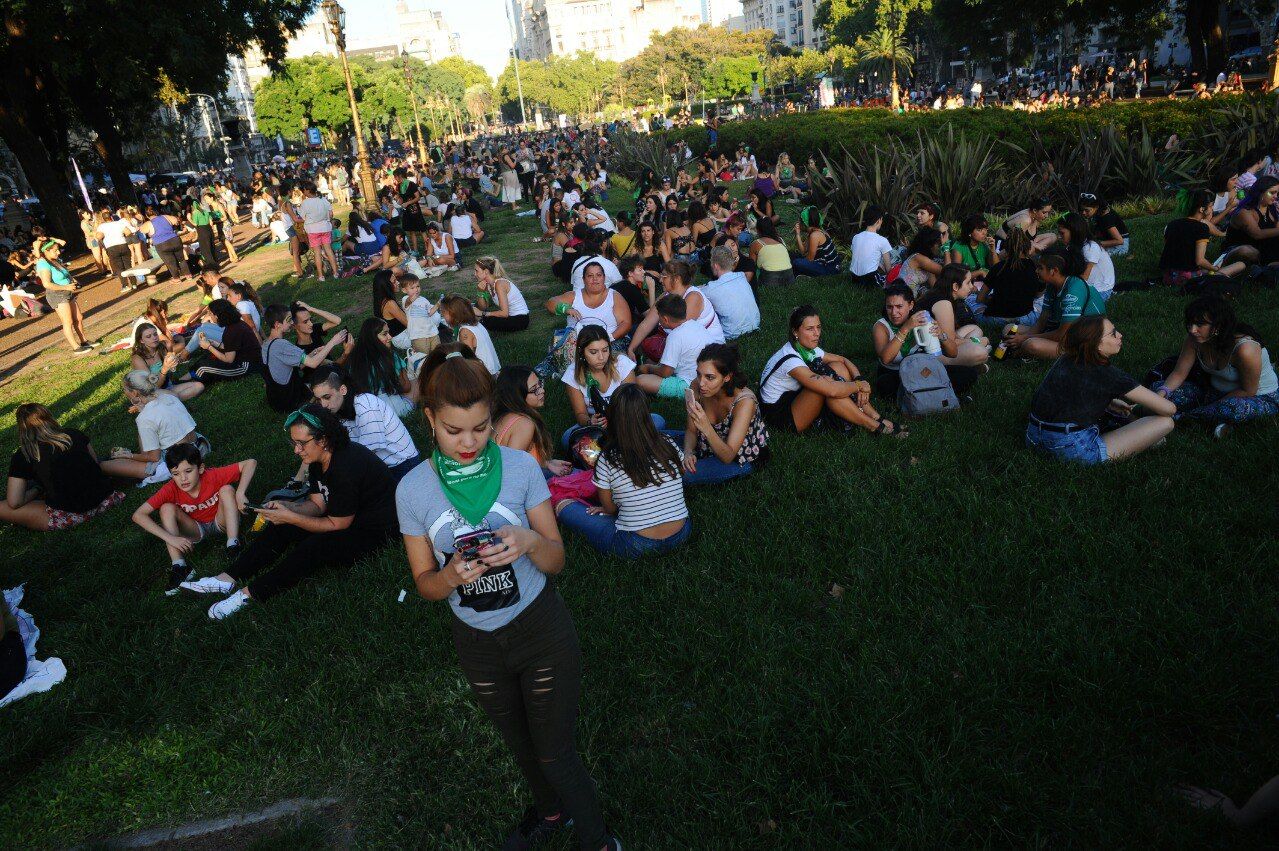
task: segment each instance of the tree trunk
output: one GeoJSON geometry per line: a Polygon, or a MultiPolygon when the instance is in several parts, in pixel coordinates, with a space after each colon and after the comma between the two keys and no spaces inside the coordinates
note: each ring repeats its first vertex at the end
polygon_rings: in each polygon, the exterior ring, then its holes
{"type": "Polygon", "coordinates": [[[891,80],[891,108],[896,112],[900,107],[900,98],[898,80],[897,64],[894,56],[894,61],[892,61],[891,80]]]}
{"type": "Polygon", "coordinates": [[[107,125],[100,129],[96,128],[98,135],[92,146],[102,160],[113,182],[116,195],[123,204],[138,205],[138,197],[129,176],[130,169],[123,153],[123,142],[114,126],[107,125]]]}
{"type": "Polygon", "coordinates": [[[1203,18],[1202,11],[1202,6],[1211,0],[1187,0],[1184,14],[1185,32],[1192,70],[1199,72],[1201,79],[1206,75],[1206,67],[1204,36],[1201,23],[1203,18]]]}
{"type": "Polygon", "coordinates": [[[1221,9],[1219,0],[1204,3],[1204,11],[1205,17],[1202,22],[1205,44],[1206,74],[1204,82],[1209,83],[1226,65],[1226,49],[1224,35],[1221,24],[1221,9]]]}

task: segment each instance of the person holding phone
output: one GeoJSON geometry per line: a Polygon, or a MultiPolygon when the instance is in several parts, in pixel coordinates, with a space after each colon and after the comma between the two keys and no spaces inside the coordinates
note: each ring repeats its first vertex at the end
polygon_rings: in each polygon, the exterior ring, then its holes
{"type": "Polygon", "coordinates": [[[285,428],[296,455],[308,465],[309,491],[296,502],[270,501],[256,511],[269,525],[222,574],[180,584],[183,589],[202,594],[230,594],[207,610],[210,618],[221,621],[255,602],[263,602],[327,568],[349,566],[382,548],[398,532],[394,504],[395,480],[388,468],[370,449],[352,442],[345,426],[329,411],[317,404],[308,404],[285,418],[285,428]]]}
{"type": "Polygon", "coordinates": [[[730,344],[710,344],[697,357],[697,378],[686,394],[687,429],[684,433],[674,432],[668,434],[683,442],[684,481],[686,485],[716,484],[750,474],[767,460],[769,435],[761,414],[758,399],[746,382],[737,348],[730,344]]]}
{"type": "Polygon", "coordinates": [[[533,795],[534,805],[507,838],[505,848],[530,848],[572,822],[582,849],[620,851],[621,845],[605,826],[598,794],[575,746],[575,727],[581,688],[581,653],[571,615],[550,579],[564,569],[564,551],[545,480],[535,460],[526,453],[500,447],[493,441],[492,400],[495,383],[485,365],[458,352],[450,352],[437,363],[423,368],[421,394],[427,419],[435,435],[436,448],[431,458],[406,476],[395,493],[400,527],[416,588],[423,599],[449,602],[454,645],[473,694],[508,746],[533,795]]]}

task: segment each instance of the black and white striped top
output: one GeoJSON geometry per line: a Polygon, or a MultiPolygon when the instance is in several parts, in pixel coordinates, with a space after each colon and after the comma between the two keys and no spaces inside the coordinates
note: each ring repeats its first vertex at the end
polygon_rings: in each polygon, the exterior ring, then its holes
{"type": "MultiPolygon", "coordinates": [[[[599,458],[595,467],[594,482],[598,488],[610,490],[618,511],[616,530],[634,532],[688,517],[688,512],[684,497],[682,468],[680,473],[674,476],[664,476],[657,486],[637,487],[620,467],[613,466],[603,454],[599,458]]],[[[683,457],[682,451],[676,446],[681,462],[683,457]]]]}

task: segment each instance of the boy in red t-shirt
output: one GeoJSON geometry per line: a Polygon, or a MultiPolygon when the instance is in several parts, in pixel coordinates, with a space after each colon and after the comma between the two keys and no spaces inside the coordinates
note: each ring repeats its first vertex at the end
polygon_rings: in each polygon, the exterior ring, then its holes
{"type": "Polygon", "coordinates": [[[132,520],[143,529],[164,542],[172,562],[165,595],[176,594],[181,583],[194,578],[194,572],[186,563],[186,554],[210,532],[219,531],[227,536],[227,554],[233,561],[239,552],[239,521],[247,500],[246,493],[256,467],[256,460],[250,459],[228,466],[206,469],[195,443],[181,443],[166,449],[164,460],[173,478],[135,510],[132,520]],[[159,524],[151,515],[159,510],[159,524]]]}

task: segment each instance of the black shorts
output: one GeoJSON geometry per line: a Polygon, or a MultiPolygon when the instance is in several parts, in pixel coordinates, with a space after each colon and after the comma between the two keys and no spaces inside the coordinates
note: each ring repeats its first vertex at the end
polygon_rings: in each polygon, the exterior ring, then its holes
{"type": "Polygon", "coordinates": [[[51,308],[55,309],[61,305],[74,302],[76,295],[74,291],[50,287],[45,289],[45,299],[51,308]]]}
{"type": "Polygon", "coordinates": [[[792,408],[794,401],[799,394],[800,390],[793,390],[783,393],[775,403],[761,403],[761,414],[764,421],[769,428],[785,431],[795,432],[796,428],[792,408]]]}

